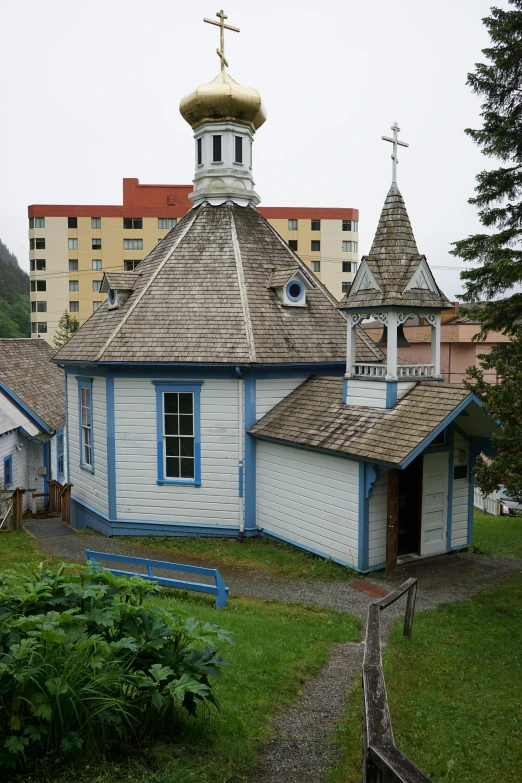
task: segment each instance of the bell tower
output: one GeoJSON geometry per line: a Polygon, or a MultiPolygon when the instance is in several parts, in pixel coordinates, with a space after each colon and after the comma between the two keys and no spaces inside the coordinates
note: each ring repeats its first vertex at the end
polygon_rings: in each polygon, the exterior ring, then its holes
{"type": "Polygon", "coordinates": [[[364,405],[372,407],[393,407],[400,396],[419,380],[441,381],[440,364],[441,310],[451,309],[452,305],[438,287],[426,259],[418,250],[405,204],[396,182],[397,162],[397,146],[409,146],[396,138],[399,130],[397,123],[392,126],[394,138],[381,137],[393,143],[393,180],[384,204],[370,253],[362,258],[351,289],[338,306],[348,315],[347,338],[347,357],[344,402],[348,404],[364,405]],[[404,340],[403,325],[415,316],[425,319],[431,327],[431,362],[424,364],[405,364],[398,361],[399,340],[404,340]],[[387,351],[386,361],[381,363],[358,363],[355,358],[356,326],[368,318],[378,319],[383,325],[383,337],[387,351]]]}

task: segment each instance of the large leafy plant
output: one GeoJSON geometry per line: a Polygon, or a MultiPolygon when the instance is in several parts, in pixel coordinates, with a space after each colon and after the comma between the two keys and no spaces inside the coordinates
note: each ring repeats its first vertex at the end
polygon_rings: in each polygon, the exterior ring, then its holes
{"type": "Polygon", "coordinates": [[[94,566],[73,571],[63,567],[56,573],[42,565],[22,572],[7,572],[0,576],[0,767],[19,768],[47,754],[65,754],[82,749],[92,753],[103,752],[115,742],[130,741],[144,743],[158,736],[173,736],[182,708],[194,716],[198,706],[219,706],[212,692],[210,677],[219,675],[224,662],[213,649],[216,641],[231,641],[229,633],[211,623],[202,623],[160,606],[143,604],[145,596],[158,588],[136,577],[117,577],[94,566]]]}

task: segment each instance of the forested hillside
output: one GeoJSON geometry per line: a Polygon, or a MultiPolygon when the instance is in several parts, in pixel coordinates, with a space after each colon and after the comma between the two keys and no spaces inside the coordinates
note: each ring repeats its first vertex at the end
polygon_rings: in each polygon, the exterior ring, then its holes
{"type": "Polygon", "coordinates": [[[0,338],[25,337],[30,337],[30,311],[29,288],[29,275],[21,269],[16,258],[0,240],[0,338]]]}

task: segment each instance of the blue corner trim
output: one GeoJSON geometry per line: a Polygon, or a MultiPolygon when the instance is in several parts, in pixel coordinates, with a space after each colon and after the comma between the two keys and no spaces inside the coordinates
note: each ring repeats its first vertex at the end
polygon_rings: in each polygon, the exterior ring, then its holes
{"type": "Polygon", "coordinates": [[[421,454],[432,441],[472,402],[475,402],[481,406],[481,402],[474,394],[470,394],[456,407],[452,413],[447,416],[439,426],[432,431],[430,435],[425,438],[417,448],[412,451],[408,457],[401,463],[400,467],[403,469],[407,467],[415,458],[421,454]]]}
{"type": "Polygon", "coordinates": [[[36,424],[40,429],[49,434],[52,434],[53,430],[22,401],[7,385],[0,381],[0,388],[12,402],[36,424]]]}
{"type": "Polygon", "coordinates": [[[65,441],[64,430],[65,429],[61,428],[56,431],[56,477],[59,482],[64,481],[65,471],[65,441]],[[60,453],[62,457],[61,464],[62,462],[62,468],[60,471],[60,453]]]}
{"type": "Polygon", "coordinates": [[[348,380],[349,379],[345,378],[343,379],[343,383],[342,400],[343,404],[346,404],[348,395],[348,380]]]}
{"type": "Polygon", "coordinates": [[[447,441],[449,449],[448,474],[448,489],[447,512],[447,552],[451,551],[452,531],[452,518],[453,496],[454,466],[454,426],[450,425],[447,430],[447,441]]]}
{"type": "MultiPolygon", "coordinates": [[[[246,432],[245,441],[245,530],[252,530],[256,528],[256,441],[253,436],[246,432]]],[[[245,402],[245,431],[254,425],[256,421],[256,379],[250,374],[245,376],[244,386],[245,402]]]]}
{"type": "Polygon", "coordinates": [[[114,376],[106,376],[106,415],[107,437],[107,470],[108,492],[108,515],[110,519],[116,519],[117,515],[116,508],[116,473],[115,432],[115,415],[114,392],[114,376]]]}
{"type": "Polygon", "coordinates": [[[3,462],[3,477],[4,489],[5,489],[13,485],[13,479],[12,456],[11,454],[4,457],[3,462]]]}
{"type": "Polygon", "coordinates": [[[188,485],[201,487],[201,447],[200,404],[201,388],[204,381],[181,381],[153,380],[156,390],[157,451],[157,484],[188,485]],[[182,478],[178,479],[165,476],[163,416],[163,394],[170,392],[189,392],[193,394],[194,438],[194,479],[182,478]]]}
{"type": "Polygon", "coordinates": [[[93,417],[93,396],[92,392],[93,384],[93,379],[84,377],[77,376],[78,392],[78,418],[79,436],[80,468],[94,474],[94,440],[93,417]],[[90,392],[90,422],[91,454],[91,464],[84,463],[84,448],[82,430],[82,416],[81,393],[82,388],[88,388],[90,392]]]}
{"type": "Polygon", "coordinates": [[[386,384],[386,408],[390,408],[394,407],[397,402],[398,396],[398,381],[393,381],[386,384]]]}

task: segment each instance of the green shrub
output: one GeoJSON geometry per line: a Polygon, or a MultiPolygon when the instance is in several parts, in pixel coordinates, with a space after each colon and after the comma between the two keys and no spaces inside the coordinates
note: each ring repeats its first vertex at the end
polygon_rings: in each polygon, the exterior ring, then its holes
{"type": "Polygon", "coordinates": [[[129,741],[144,743],[158,736],[172,736],[182,708],[194,716],[197,706],[219,706],[213,695],[209,677],[218,676],[224,663],[212,646],[217,640],[231,642],[230,633],[211,623],[203,623],[161,607],[143,606],[143,598],[158,587],[137,577],[117,577],[94,566],[67,571],[63,565],[56,574],[42,565],[22,573],[7,572],[0,576],[0,767],[20,768],[47,754],[62,755],[81,749],[92,754],[105,752],[113,743],[129,741]]]}

